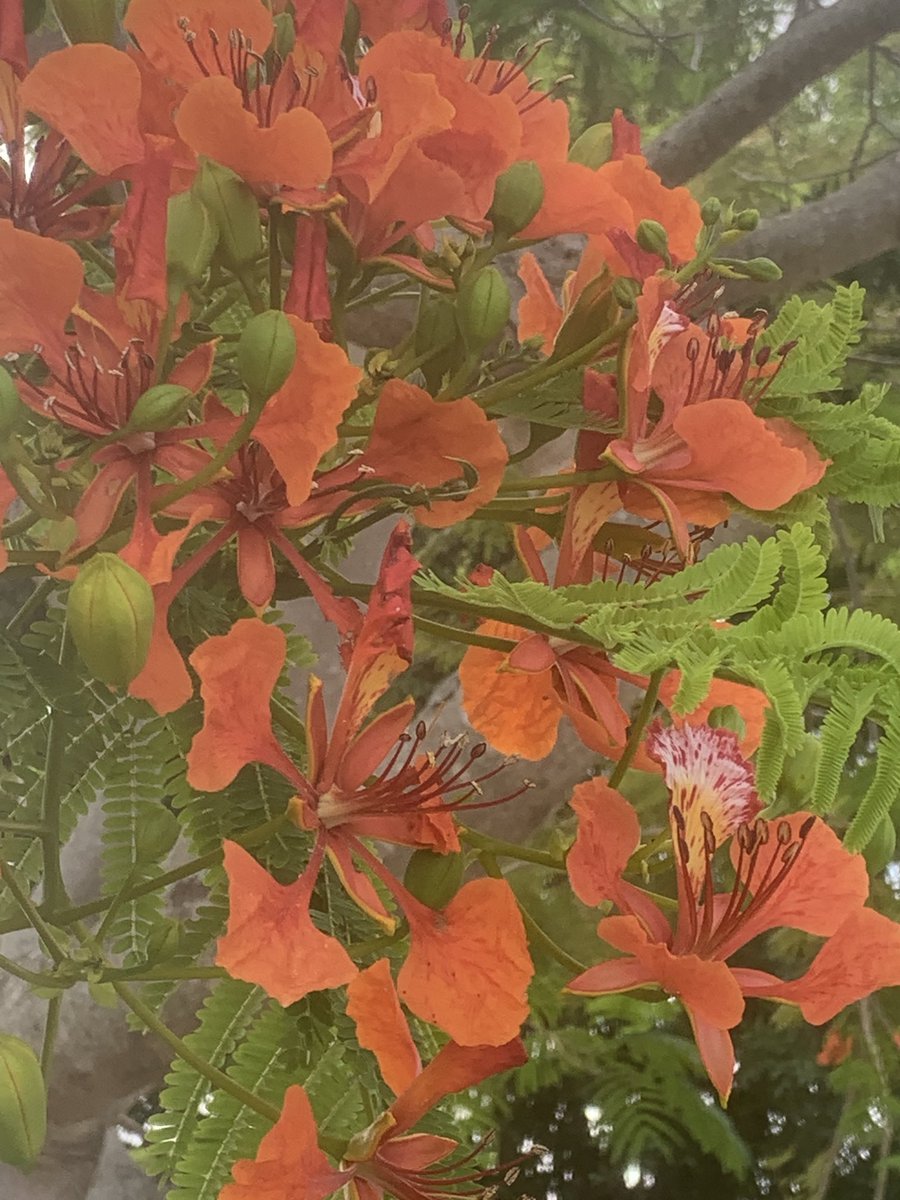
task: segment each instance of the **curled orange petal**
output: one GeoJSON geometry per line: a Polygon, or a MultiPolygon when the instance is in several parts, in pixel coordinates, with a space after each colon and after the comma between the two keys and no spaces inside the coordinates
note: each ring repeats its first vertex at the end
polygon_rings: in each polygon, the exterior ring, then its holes
{"type": "Polygon", "coordinates": [[[390,962],[386,959],[380,959],[357,975],[349,984],[347,1012],[355,1022],[359,1044],[375,1054],[383,1078],[396,1095],[400,1095],[412,1082],[421,1070],[421,1062],[407,1022],[403,1015],[391,973],[390,962]]]}

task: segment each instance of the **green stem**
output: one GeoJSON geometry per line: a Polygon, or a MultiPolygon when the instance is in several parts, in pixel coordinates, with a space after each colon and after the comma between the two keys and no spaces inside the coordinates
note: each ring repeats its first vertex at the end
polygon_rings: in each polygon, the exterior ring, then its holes
{"type": "Polygon", "coordinates": [[[619,786],[635,755],[642,737],[655,709],[662,680],[667,672],[667,668],[660,668],[650,676],[646,693],[638,713],[629,730],[628,739],[622,755],[609,777],[609,786],[615,788],[619,786]]]}
{"type": "Polygon", "coordinates": [[[276,1122],[281,1114],[278,1108],[250,1091],[198,1054],[182,1039],[173,1032],[142,999],[138,994],[121,981],[113,981],[112,985],[119,997],[147,1028],[167,1043],[177,1056],[193,1068],[216,1088],[229,1094],[246,1106],[272,1122],[276,1122]]]}
{"type": "Polygon", "coordinates": [[[198,966],[181,968],[173,966],[163,966],[156,968],[112,968],[104,972],[102,982],[128,981],[133,982],[162,981],[170,982],[188,980],[217,979],[229,977],[224,969],[216,966],[198,966]]]}
{"type": "Polygon", "coordinates": [[[34,512],[28,512],[3,526],[0,532],[0,536],[3,540],[7,540],[26,532],[40,519],[40,515],[34,512]]]}
{"type": "Polygon", "coordinates": [[[525,478],[503,480],[498,490],[498,494],[556,487],[571,487],[598,482],[610,481],[621,477],[622,473],[617,467],[610,465],[598,469],[525,478]]]}
{"type": "Polygon", "coordinates": [[[16,836],[25,836],[44,837],[50,832],[49,827],[44,824],[36,822],[18,822],[14,820],[0,820],[0,835],[5,834],[16,836]]]}
{"type": "Polygon", "coordinates": [[[19,497],[33,512],[46,519],[54,521],[58,520],[61,515],[53,503],[35,494],[24,480],[19,469],[19,464],[12,455],[4,452],[0,456],[0,464],[16,491],[19,497]]]}
{"type": "Polygon", "coordinates": [[[177,304],[170,299],[166,312],[161,323],[156,350],[155,363],[151,380],[154,385],[159,383],[166,376],[166,363],[174,329],[177,304]]]}
{"type": "Polygon", "coordinates": [[[282,302],[282,275],[280,237],[281,209],[280,204],[276,201],[269,203],[268,212],[268,228],[269,232],[268,247],[269,291],[269,308],[281,310],[282,302]]]}
{"type": "Polygon", "coordinates": [[[205,311],[203,311],[198,319],[203,324],[211,326],[213,322],[226,312],[236,302],[236,296],[225,290],[205,311]]]}
{"type": "Polygon", "coordinates": [[[208,463],[197,474],[171,487],[154,501],[151,506],[151,511],[155,514],[176,501],[209,483],[228,462],[236,451],[247,441],[259,417],[262,405],[252,402],[250,409],[233,435],[208,463]]]}
{"type": "Polygon", "coordinates": [[[49,999],[45,1023],[40,1062],[45,1083],[47,1083],[54,1050],[59,1029],[62,1003],[63,998],[60,994],[49,999]]]}
{"type": "Polygon", "coordinates": [[[140,869],[139,864],[134,864],[116,893],[94,935],[94,939],[98,945],[102,945],[105,936],[122,905],[127,899],[129,889],[132,885],[135,877],[140,869]]]}
{"type": "Polygon", "coordinates": [[[22,886],[11,866],[0,858],[0,876],[19,906],[26,920],[26,926],[33,927],[53,960],[58,965],[67,959],[67,954],[38,910],[31,898],[22,886]]]}
{"type": "Polygon", "coordinates": [[[259,294],[255,278],[247,269],[237,272],[237,277],[244,291],[253,314],[257,315],[265,311],[265,304],[259,294]]]}
{"type": "MultiPolygon", "coordinates": [[[[579,975],[587,971],[587,966],[571,955],[554,940],[531,916],[516,897],[517,902],[525,928],[530,940],[541,947],[546,953],[575,974],[579,975]]],[[[485,851],[479,854],[479,860],[489,876],[502,879],[503,875],[493,855],[485,851]]]]}
{"type": "Polygon", "coordinates": [[[478,646],[507,653],[513,649],[518,643],[513,640],[489,636],[450,626],[418,616],[414,614],[413,620],[417,630],[442,639],[468,645],[478,646]]]}
{"type": "Polygon", "coordinates": [[[460,827],[459,832],[461,840],[492,857],[498,855],[544,866],[557,871],[565,871],[565,863],[558,855],[500,840],[467,827],[460,827]]]}
{"type": "MultiPolygon", "coordinates": [[[[387,298],[408,298],[402,295],[403,290],[410,288],[410,281],[407,277],[392,285],[366,293],[361,297],[347,302],[344,307],[345,313],[367,306],[387,298]]],[[[411,290],[408,294],[409,298],[416,298],[419,293],[411,290]]]]}
{"type": "MultiPolygon", "coordinates": [[[[43,839],[43,857],[44,861],[43,898],[45,908],[54,913],[68,898],[61,869],[61,832],[60,827],[62,788],[64,773],[64,762],[67,739],[67,724],[63,713],[58,709],[52,709],[49,720],[49,729],[44,762],[44,773],[41,803],[41,820],[47,831],[43,839]]],[[[64,668],[71,647],[67,624],[63,629],[58,658],[59,665],[64,668]]]]}
{"type": "Polygon", "coordinates": [[[31,617],[56,586],[57,581],[51,578],[44,578],[9,621],[6,630],[7,637],[12,638],[19,634],[27,624],[31,617]]]}
{"type": "Polygon", "coordinates": [[[85,258],[102,270],[109,280],[114,280],[116,277],[116,272],[114,264],[96,247],[91,243],[87,241],[80,241],[78,244],[85,258]]]}
{"type": "Polygon", "coordinates": [[[54,985],[56,981],[52,976],[32,971],[18,964],[4,955],[0,955],[0,969],[17,978],[34,986],[45,987],[54,985]]]}

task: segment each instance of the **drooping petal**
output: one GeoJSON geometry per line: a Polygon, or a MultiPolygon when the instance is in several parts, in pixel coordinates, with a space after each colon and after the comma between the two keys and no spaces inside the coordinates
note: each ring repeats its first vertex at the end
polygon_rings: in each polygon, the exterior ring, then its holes
{"type": "Polygon", "coordinates": [[[637,916],[653,936],[663,942],[671,931],[665,918],[645,893],[621,877],[629,859],[640,843],[640,827],[637,814],[625,798],[602,779],[593,779],[576,786],[570,803],[578,818],[577,836],[566,858],[567,871],[574,892],[585,904],[596,906],[607,900],[613,900],[622,911],[637,916]]]}
{"type": "Polygon", "coordinates": [[[130,171],[132,187],[121,218],[114,229],[117,275],[124,283],[121,294],[129,301],[146,301],[162,314],[168,306],[166,248],[168,203],[172,188],[172,175],[176,146],[171,138],[152,135],[145,138],[145,154],[139,165],[130,171]]]}
{"type": "Polygon", "coordinates": [[[228,1183],[219,1195],[219,1200],[326,1200],[351,1179],[351,1173],[335,1170],[318,1145],[316,1123],[306,1092],[299,1085],[292,1085],[285,1094],[283,1108],[278,1121],[262,1140],[254,1160],[240,1159],[232,1169],[233,1182],[228,1183]]]}
{"type": "Polygon", "coordinates": [[[322,859],[322,849],[318,845],[305,871],[292,885],[281,885],[246,851],[236,843],[227,840],[224,844],[224,864],[229,883],[229,918],[226,931],[218,943],[216,962],[234,978],[257,984],[282,1005],[291,1004],[313,991],[328,989],[349,983],[358,970],[341,944],[315,927],[309,914],[309,902],[322,859]]]}
{"type": "Polygon", "coordinates": [[[843,1008],[881,988],[900,986],[900,925],[872,909],[863,908],[847,918],[824,945],[805,974],[796,980],[745,988],[745,994],[781,1000],[799,1005],[805,1020],[819,1026],[837,1015],[843,1008]]]}
{"type": "Polygon", "coordinates": [[[229,38],[233,31],[248,39],[257,53],[264,54],[272,38],[273,28],[272,15],[262,0],[131,0],[123,24],[158,72],[186,88],[201,79],[203,72],[190,48],[186,33],[195,35],[194,49],[208,71],[215,73],[217,69],[213,48],[213,36],[219,40],[221,58],[227,65],[229,38]]]}
{"type": "MultiPolygon", "coordinates": [[[[868,896],[869,880],[864,857],[846,850],[833,830],[818,817],[803,840],[796,858],[781,884],[768,901],[743,921],[734,937],[723,944],[721,951],[726,956],[751,939],[770,929],[785,926],[820,936],[831,936],[848,918],[861,910],[868,896]]],[[[799,839],[801,829],[810,818],[809,813],[799,812],[769,823],[773,853],[777,853],[777,826],[787,824],[793,839],[799,839]]],[[[739,848],[732,845],[732,862],[738,862],[739,848]]],[[[750,891],[754,891],[754,882],[751,878],[750,891]]]]}
{"type": "Polygon", "coordinates": [[[508,453],[496,425],[475,402],[468,397],[439,403],[421,388],[398,379],[389,381],[382,390],[373,427],[363,460],[377,475],[387,480],[410,486],[417,484],[432,487],[463,476],[460,459],[472,463],[478,475],[478,482],[468,495],[458,500],[441,501],[415,509],[417,521],[429,527],[442,528],[467,518],[495,496],[508,460],[508,453]]]}
{"type": "Polygon", "coordinates": [[[302,191],[320,186],[329,178],[332,168],[332,147],[326,131],[318,117],[302,107],[280,113],[269,127],[260,126],[255,116],[244,107],[240,91],[229,79],[218,76],[202,80],[191,88],[178,110],[176,125],[180,137],[198,154],[204,155],[229,168],[249,183],[269,185],[275,192],[283,186],[302,191]]]}
{"type": "Polygon", "coordinates": [[[238,528],[237,541],[237,560],[238,576],[241,592],[247,602],[259,612],[269,605],[275,588],[276,578],[273,558],[269,540],[261,530],[248,522],[238,528]]]}
{"type": "Polygon", "coordinates": [[[189,701],[193,694],[193,684],[182,657],[169,631],[168,624],[169,611],[179,589],[170,582],[154,588],[155,609],[154,614],[154,624],[148,658],[142,670],[130,684],[128,690],[130,695],[138,699],[146,700],[159,714],[166,714],[176,710],[189,701]]]}
{"type": "Polygon", "coordinates": [[[75,151],[93,170],[106,174],[115,173],[142,161],[145,144],[137,121],[141,100],[141,77],[138,68],[128,55],[108,45],[85,43],[50,53],[39,60],[22,85],[22,95],[25,105],[66,137],[75,151]]]}
{"type": "Polygon", "coordinates": [[[359,1045],[375,1053],[382,1077],[396,1095],[403,1093],[421,1071],[421,1061],[406,1020],[402,1012],[393,979],[389,960],[380,959],[360,973],[349,983],[347,1013],[355,1021],[359,1045]]]}
{"type": "MultiPolygon", "coordinates": [[[[561,709],[553,688],[551,669],[539,672],[508,669],[508,656],[501,651],[472,645],[467,649],[459,668],[464,707],[470,723],[497,750],[505,754],[516,754],[533,761],[544,758],[556,744],[561,709]]],[[[484,621],[478,631],[487,636],[524,640],[524,630],[496,621],[484,621]]]]}
{"type": "Polygon", "coordinates": [[[692,1008],[686,1005],[698,1050],[711,1081],[716,1089],[723,1104],[727,1103],[732,1087],[736,1062],[732,1040],[729,1032],[699,1016],[692,1008]]]}
{"type": "Polygon", "coordinates": [[[461,1046],[502,1045],[516,1036],[529,1011],[526,994],[534,970],[528,952],[524,926],[513,892],[505,880],[485,878],[467,882],[443,911],[434,911],[408,897],[403,906],[410,923],[411,949],[398,977],[398,991],[409,1008],[422,1019],[437,1025],[461,1046]]]}
{"type": "Polygon", "coordinates": [[[247,763],[258,762],[267,764],[293,780],[297,779],[297,771],[274,736],[270,708],[271,696],[285,660],[287,639],[281,630],[256,619],[237,621],[227,635],[208,639],[190,655],[190,661],[200,677],[204,708],[204,725],[195,737],[187,757],[189,783],[198,790],[217,791],[229,784],[247,763]]]}
{"type": "Polygon", "coordinates": [[[536,336],[543,337],[543,351],[550,354],[563,320],[563,311],[535,255],[529,251],[522,254],[518,266],[517,273],[525,288],[525,294],[519,302],[517,334],[520,342],[536,336]]]}
{"type": "Polygon", "coordinates": [[[312,324],[289,315],[297,346],[295,364],[285,384],[268,402],[254,429],[254,438],[265,446],[286,483],[288,502],[298,506],[309,498],[315,469],[323,455],[336,444],[338,426],[345,410],[356,395],[362,371],[352,364],[339,346],[322,341],[312,324]]]}
{"type": "MultiPolygon", "coordinates": [[[[645,747],[650,757],[662,765],[666,784],[670,792],[670,813],[677,811],[683,819],[683,835],[687,848],[686,865],[696,891],[704,877],[705,867],[703,816],[709,820],[717,846],[736,832],[739,826],[753,820],[762,808],[755,786],[755,776],[751,765],[741,754],[737,736],[730,730],[705,726],[664,727],[656,723],[648,735],[645,747]]],[[[673,836],[680,841],[677,825],[678,818],[673,816],[673,836]]]]}
{"type": "Polygon", "coordinates": [[[418,1172],[445,1158],[459,1147],[459,1143],[453,1139],[431,1134],[412,1134],[396,1137],[392,1128],[391,1135],[378,1147],[377,1158],[399,1172],[418,1172]]]}
{"type": "Polygon", "coordinates": [[[522,1041],[515,1038],[502,1045],[461,1046],[451,1042],[443,1048],[393,1104],[390,1110],[397,1122],[391,1136],[395,1136],[411,1128],[446,1096],[473,1086],[498,1073],[523,1065],[528,1060],[522,1041]]]}
{"type": "Polygon", "coordinates": [[[83,280],[83,266],[77,252],[69,245],[15,228],[10,221],[0,219],[0,354],[33,352],[36,346],[42,346],[52,360],[61,361],[65,350],[64,325],[79,296],[83,280]]]}

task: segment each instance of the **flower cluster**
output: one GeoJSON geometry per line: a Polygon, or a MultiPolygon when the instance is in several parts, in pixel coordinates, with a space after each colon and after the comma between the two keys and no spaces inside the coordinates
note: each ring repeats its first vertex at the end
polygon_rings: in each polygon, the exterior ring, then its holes
{"type": "MultiPolygon", "coordinates": [[[[900,983],[900,927],[868,906],[867,866],[817,814],[765,815],[752,769],[769,701],[753,681],[709,675],[688,713],[672,658],[652,676],[619,665],[616,646],[519,606],[433,620],[415,580],[428,531],[500,523],[531,587],[578,600],[680,574],[734,510],[777,511],[827,480],[830,463],[806,431],[767,402],[794,348],[767,337],[767,315],[720,312],[718,279],[737,273],[716,251],[733,218],[660,181],[641,152],[640,131],[618,111],[601,135],[573,144],[565,102],[530,73],[540,46],[505,59],[441,1],[130,0],[120,45],[80,40],[29,65],[21,29],[0,39],[0,346],[0,505],[3,563],[34,564],[70,600],[70,628],[81,655],[100,680],[190,727],[186,782],[199,793],[226,792],[248,766],[279,775],[293,795],[281,819],[304,852],[284,867],[263,843],[224,838],[229,914],[214,957],[217,967],[288,1007],[320,991],[337,994],[395,1098],[371,1124],[325,1154],[307,1093],[295,1083],[253,1160],[238,1161],[221,1200],[322,1200],[344,1189],[355,1200],[429,1200],[486,1193],[485,1175],[452,1139],[413,1127],[447,1096],[525,1062],[535,925],[496,860],[511,845],[470,830],[465,813],[502,804],[514,815],[527,784],[491,753],[546,760],[564,717],[588,752],[614,767],[574,788],[577,830],[565,864],[573,893],[587,906],[613,905],[597,932],[615,952],[568,982],[573,997],[658,987],[682,1001],[715,1090],[726,1100],[736,1067],[731,1035],[750,997],[795,1004],[816,1025],[879,987],[900,983]],[[304,717],[292,711],[279,603],[306,595],[337,634],[343,689],[330,717],[321,680],[310,677],[304,717]],[[421,720],[404,675],[414,658],[416,622],[425,632],[467,645],[457,675],[476,743],[421,720]],[[641,837],[637,812],[618,789],[627,767],[662,775],[670,797],[656,865],[672,869],[664,897],[631,881],[641,837]],[[732,958],[754,939],[782,925],[827,939],[802,975],[788,980],[732,958]],[[323,898],[334,878],[390,950],[384,959],[338,935],[323,898]],[[460,880],[436,901],[397,876],[396,864],[412,850],[460,865],[460,880]],[[386,521],[375,583],[354,585],[337,569],[356,535],[386,521]],[[559,287],[547,279],[531,246],[568,232],[585,236],[580,264],[559,287]],[[556,473],[524,477],[521,464],[550,439],[564,446],[556,473]],[[215,635],[190,606],[211,591],[229,615],[215,635]],[[514,328],[503,259],[512,252],[524,290],[514,328]],[[552,380],[567,386],[563,416],[539,408],[552,380]],[[423,1069],[413,1031],[447,1040],[423,1069]],[[272,700],[291,709],[294,737],[277,735],[272,700]]],[[[480,566],[471,581],[490,586],[494,567],[480,566]]]]}

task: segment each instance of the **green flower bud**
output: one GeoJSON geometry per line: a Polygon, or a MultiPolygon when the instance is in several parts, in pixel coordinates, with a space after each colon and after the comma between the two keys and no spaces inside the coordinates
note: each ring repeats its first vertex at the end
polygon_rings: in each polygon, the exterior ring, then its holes
{"type": "Polygon", "coordinates": [[[815,735],[807,734],[800,748],[785,760],[778,788],[779,798],[788,800],[792,805],[801,806],[807,805],[814,788],[817,771],[821,755],[821,742],[815,735]]]}
{"type": "Polygon", "coordinates": [[[149,389],[138,398],[123,432],[158,432],[172,427],[185,413],[193,394],[188,388],[173,384],[159,384],[149,389]]]}
{"type": "Polygon", "coordinates": [[[758,227],[760,219],[760,214],[758,210],[753,208],[748,208],[737,213],[734,218],[733,227],[744,232],[752,232],[758,227]]]}
{"type": "Polygon", "coordinates": [[[586,284],[564,322],[557,336],[552,357],[557,360],[573,353],[598,336],[604,329],[612,326],[618,314],[619,305],[613,290],[608,272],[604,272],[586,284]]]}
{"type": "Polygon", "coordinates": [[[69,593],[67,612],[69,628],[81,657],[94,676],[110,685],[125,686],[138,675],[147,659],[154,621],[154,601],[152,589],[142,575],[114,553],[98,553],[81,567],[69,593]]]}
{"type": "Polygon", "coordinates": [[[456,894],[461,886],[464,872],[463,856],[459,853],[440,854],[426,849],[419,849],[414,852],[409,861],[404,878],[404,886],[410,893],[424,904],[434,909],[443,909],[456,894]]]}
{"type": "Polygon", "coordinates": [[[258,203],[251,189],[231,170],[210,161],[204,161],[192,189],[208,210],[218,230],[218,248],[226,265],[233,270],[242,270],[256,262],[262,253],[263,245],[258,203]]]}
{"type": "Polygon", "coordinates": [[[701,219],[704,226],[711,227],[717,224],[721,218],[722,212],[722,205],[719,199],[715,197],[710,197],[703,205],[701,209],[701,219]]]}
{"type": "Polygon", "coordinates": [[[738,709],[733,705],[715,706],[710,712],[707,723],[712,728],[723,728],[736,733],[739,738],[743,737],[746,731],[746,725],[738,709]]]}
{"type": "Polygon", "coordinates": [[[496,232],[502,235],[513,236],[529,225],[541,207],[545,191],[543,178],[537,164],[532,161],[520,161],[513,164],[497,179],[492,204],[488,214],[496,232]]]}
{"type": "Polygon", "coordinates": [[[597,169],[609,160],[612,150],[613,141],[612,134],[612,127],[610,123],[599,123],[591,126],[582,133],[571,146],[569,153],[569,160],[583,165],[593,170],[597,169]]]}
{"type": "Polygon", "coordinates": [[[219,238],[219,230],[208,209],[191,189],[171,197],[168,204],[166,251],[170,289],[174,286],[177,298],[187,285],[201,281],[208,267],[219,238]]]}
{"type": "Polygon", "coordinates": [[[618,304],[623,308],[633,307],[640,292],[640,286],[636,280],[625,277],[617,277],[613,283],[612,292],[618,304]]]}
{"type": "Polygon", "coordinates": [[[116,39],[118,22],[116,0],[53,0],[53,7],[58,21],[69,43],[101,42],[113,45],[116,39]]]}
{"type": "Polygon", "coordinates": [[[287,12],[277,13],[274,19],[275,30],[272,47],[275,53],[283,59],[287,58],[293,50],[296,42],[296,34],[294,20],[291,14],[287,12]]]}
{"type": "Polygon", "coordinates": [[[889,813],[879,824],[873,836],[863,851],[863,855],[866,861],[870,873],[880,873],[893,858],[895,853],[897,836],[893,820],[889,813]]]}
{"type": "Polygon", "coordinates": [[[14,432],[25,412],[24,406],[21,401],[15,381],[5,368],[0,367],[0,440],[5,440],[14,432]]]}
{"type": "Polygon", "coordinates": [[[8,1034],[0,1034],[0,1162],[19,1168],[27,1168],[34,1164],[42,1149],[46,1134],[46,1095],[44,1081],[39,1062],[33,1050],[25,1041],[8,1034]]]}
{"type": "Polygon", "coordinates": [[[760,282],[768,282],[780,280],[783,273],[780,267],[771,259],[764,257],[757,257],[741,263],[740,268],[743,274],[749,279],[760,282]]]}
{"type": "Polygon", "coordinates": [[[457,322],[468,347],[485,347],[500,336],[509,321],[511,302],[508,286],[499,271],[493,267],[488,267],[478,272],[466,276],[459,289],[457,300],[457,322]]]}
{"type": "Polygon", "coordinates": [[[641,249],[646,252],[655,254],[662,258],[668,263],[670,260],[667,231],[659,222],[649,219],[644,219],[638,224],[636,232],[636,240],[641,249]]]}
{"type": "Polygon", "coordinates": [[[296,339],[292,326],[283,312],[276,310],[269,310],[251,317],[244,329],[237,345],[237,362],[238,372],[253,401],[264,402],[282,387],[291,373],[296,357],[296,339]]]}
{"type": "Polygon", "coordinates": [[[162,804],[142,805],[134,833],[134,855],[137,862],[160,863],[174,846],[179,834],[179,823],[171,811],[162,804]]]}

